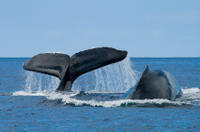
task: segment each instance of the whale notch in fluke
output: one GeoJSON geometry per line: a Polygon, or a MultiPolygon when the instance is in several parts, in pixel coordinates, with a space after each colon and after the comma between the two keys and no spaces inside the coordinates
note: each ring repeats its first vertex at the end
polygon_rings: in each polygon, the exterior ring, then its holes
{"type": "Polygon", "coordinates": [[[47,74],[52,75],[59,78],[61,80],[59,85],[57,89],[59,91],[71,91],[71,88],[74,81],[77,78],[81,75],[85,73],[96,69],[104,66],[110,64],[123,60],[127,55],[127,51],[123,51],[112,48],[107,47],[103,47],[101,48],[94,48],[79,52],[75,54],[71,57],[65,54],[57,53],[45,53],[39,54],[33,57],[29,60],[25,62],[23,66],[25,70],[33,71],[47,74]]]}
{"type": "Polygon", "coordinates": [[[151,99],[160,98],[164,99],[173,100],[175,99],[175,91],[171,77],[168,72],[160,70],[150,70],[148,66],[147,65],[140,79],[135,88],[136,89],[132,88],[125,94],[129,96],[125,97],[128,99],[151,99]]]}

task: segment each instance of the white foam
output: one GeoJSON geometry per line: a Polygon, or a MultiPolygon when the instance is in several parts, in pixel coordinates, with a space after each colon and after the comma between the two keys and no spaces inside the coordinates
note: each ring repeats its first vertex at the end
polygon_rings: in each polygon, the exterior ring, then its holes
{"type": "MultiPolygon", "coordinates": [[[[187,89],[182,89],[182,91],[184,91],[182,96],[180,98],[175,101],[171,101],[166,99],[149,99],[139,100],[123,99],[108,101],[87,100],[80,100],[72,97],[78,94],[79,92],[60,93],[52,91],[37,91],[33,92],[21,91],[17,91],[13,93],[13,96],[43,96],[47,98],[49,100],[56,100],[60,99],[61,100],[63,104],[78,106],[89,105],[87,106],[100,107],[119,107],[123,106],[125,107],[130,105],[141,106],[149,106],[147,105],[154,106],[159,106],[166,105],[173,106],[190,105],[194,103],[192,102],[199,102],[200,100],[200,92],[199,88],[191,88],[187,89]]],[[[198,104],[200,103],[195,103],[198,104]]]]}
{"type": "Polygon", "coordinates": [[[167,104],[172,105],[181,105],[185,104],[185,103],[177,101],[170,101],[166,99],[153,99],[137,100],[123,99],[111,101],[102,101],[90,100],[88,101],[84,100],[80,100],[73,98],[70,97],[72,96],[66,95],[55,94],[53,95],[47,96],[48,99],[53,100],[57,99],[61,99],[64,104],[72,104],[76,106],[80,106],[87,105],[97,107],[114,107],[127,106],[129,104],[144,105],[148,104],[157,105],[167,104]]]}
{"type": "Polygon", "coordinates": [[[193,104],[197,104],[200,105],[200,89],[198,88],[186,88],[188,89],[185,88],[183,89],[181,89],[179,93],[180,97],[176,99],[178,100],[177,101],[185,102],[193,104]]]}
{"type": "Polygon", "coordinates": [[[195,93],[200,92],[200,89],[198,88],[189,88],[185,89],[181,89],[182,94],[191,94],[195,93]]]}
{"type": "Polygon", "coordinates": [[[125,106],[125,107],[131,104],[132,105],[141,105],[139,106],[154,105],[174,105],[178,106],[183,105],[187,105],[191,103],[189,102],[176,101],[172,101],[165,99],[148,99],[140,100],[122,99],[110,101],[105,101],[87,100],[79,100],[75,98],[71,98],[74,96],[78,94],[79,92],[62,93],[45,91],[29,92],[22,91],[18,91],[13,93],[13,96],[43,96],[47,98],[49,100],[55,100],[62,99],[60,100],[64,103],[62,104],[71,104],[75,106],[81,106],[86,105],[96,107],[118,107],[125,106]]]}
{"type": "Polygon", "coordinates": [[[16,96],[44,96],[47,94],[43,91],[44,92],[33,92],[21,91],[17,91],[15,92],[11,95],[16,96]]]}

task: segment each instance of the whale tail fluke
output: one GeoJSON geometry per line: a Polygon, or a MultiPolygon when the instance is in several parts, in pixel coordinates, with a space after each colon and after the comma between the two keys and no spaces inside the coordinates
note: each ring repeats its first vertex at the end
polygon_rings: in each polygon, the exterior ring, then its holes
{"type": "Polygon", "coordinates": [[[74,81],[77,78],[81,75],[85,73],[104,66],[110,64],[123,60],[127,55],[127,51],[122,51],[111,48],[105,47],[101,47],[103,48],[96,48],[83,51],[80,52],[75,54],[70,58],[69,56],[65,54],[55,53],[47,53],[39,54],[31,58],[31,59],[24,63],[24,69],[26,70],[38,72],[47,74],[52,75],[58,77],[61,81],[57,89],[57,91],[71,91],[71,88],[74,81]]]}
{"type": "Polygon", "coordinates": [[[33,57],[29,60],[25,62],[23,67],[24,67],[25,70],[33,71],[47,74],[52,75],[61,79],[64,77],[65,73],[69,66],[70,62],[70,57],[68,55],[57,53],[41,53],[43,54],[39,54],[33,57]]]}
{"type": "Polygon", "coordinates": [[[104,66],[110,64],[123,60],[127,55],[127,51],[123,51],[114,49],[114,48],[103,47],[101,48],[95,48],[82,51],[75,54],[71,57],[70,66],[70,71],[73,77],[73,81],[74,80],[79,76],[85,73],[96,69],[104,66]]]}
{"type": "Polygon", "coordinates": [[[25,70],[33,71],[47,74],[52,75],[60,79],[61,81],[57,90],[61,90],[65,89],[68,91],[72,90],[71,89],[71,83],[70,76],[66,76],[68,75],[67,73],[69,70],[70,62],[70,58],[69,56],[65,54],[55,53],[41,53],[43,54],[39,54],[31,58],[31,59],[24,63],[24,66],[23,66],[25,70]]]}

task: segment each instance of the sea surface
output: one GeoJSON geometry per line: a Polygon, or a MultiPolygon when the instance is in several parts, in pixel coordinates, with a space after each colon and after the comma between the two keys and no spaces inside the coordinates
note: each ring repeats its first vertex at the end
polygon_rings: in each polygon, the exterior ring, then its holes
{"type": "Polygon", "coordinates": [[[122,132],[131,132],[136,131],[140,132],[171,131],[175,132],[194,131],[200,131],[200,58],[127,58],[121,62],[107,66],[85,74],[79,77],[73,84],[72,92],[68,93],[59,93],[55,91],[59,83],[59,79],[51,76],[38,73],[28,72],[23,69],[23,63],[30,58],[0,58],[0,132],[48,132],[122,132]],[[167,71],[171,74],[177,94],[181,94],[182,96],[174,101],[171,101],[163,99],[141,100],[131,100],[125,99],[123,95],[131,88],[136,85],[146,65],[149,65],[151,70],[161,69],[167,71]]]}

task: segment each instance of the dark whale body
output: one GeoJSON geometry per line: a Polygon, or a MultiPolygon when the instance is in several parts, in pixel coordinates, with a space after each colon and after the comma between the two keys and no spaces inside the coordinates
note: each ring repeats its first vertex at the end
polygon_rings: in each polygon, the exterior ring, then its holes
{"type": "Polygon", "coordinates": [[[135,88],[136,89],[131,89],[128,94],[127,99],[148,99],[161,98],[163,99],[174,100],[175,98],[174,92],[175,93],[173,85],[171,81],[170,74],[164,71],[156,70],[149,70],[149,68],[147,65],[138,83],[135,88]]]}
{"type": "Polygon", "coordinates": [[[79,52],[75,54],[71,57],[65,54],[55,53],[45,53],[39,54],[31,58],[31,59],[24,63],[24,66],[23,66],[25,70],[33,71],[47,74],[52,75],[59,78],[61,81],[57,89],[59,91],[71,91],[71,88],[74,81],[76,79],[81,75],[85,73],[96,69],[104,66],[110,64],[123,60],[127,55],[127,51],[123,51],[114,49],[114,48],[103,47],[101,48],[95,48],[79,52]]]}

